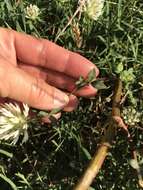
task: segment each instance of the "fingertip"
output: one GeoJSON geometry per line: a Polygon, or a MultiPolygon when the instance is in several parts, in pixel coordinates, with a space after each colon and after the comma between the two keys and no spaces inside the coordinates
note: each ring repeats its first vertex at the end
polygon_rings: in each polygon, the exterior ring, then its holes
{"type": "Polygon", "coordinates": [[[63,92],[55,88],[54,96],[54,100],[53,107],[54,109],[58,108],[62,108],[66,106],[69,102],[69,98],[68,95],[67,95],[63,92]]]}
{"type": "Polygon", "coordinates": [[[89,85],[85,86],[77,91],[75,94],[78,96],[81,96],[87,98],[94,97],[97,93],[97,89],[95,89],[92,85],[89,85]]]}
{"type": "Polygon", "coordinates": [[[78,107],[78,100],[76,96],[74,95],[70,95],[69,98],[69,103],[64,107],[63,111],[70,112],[74,110],[78,107]]]}
{"type": "Polygon", "coordinates": [[[96,73],[96,76],[95,77],[99,75],[99,71],[95,64],[94,64],[89,60],[83,56],[78,53],[74,52],[70,52],[69,50],[69,56],[68,61],[65,68],[65,72],[70,76],[77,79],[78,78],[81,76],[85,78],[86,78],[91,70],[95,69],[96,73]]]}

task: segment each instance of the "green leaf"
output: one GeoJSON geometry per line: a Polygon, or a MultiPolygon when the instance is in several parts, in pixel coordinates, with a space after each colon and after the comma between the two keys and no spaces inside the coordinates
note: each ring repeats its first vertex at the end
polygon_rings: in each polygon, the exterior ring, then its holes
{"type": "Polygon", "coordinates": [[[107,89],[108,88],[104,83],[102,80],[97,80],[93,82],[92,85],[98,90],[107,89]]]}
{"type": "Polygon", "coordinates": [[[77,89],[79,89],[85,86],[86,84],[87,86],[87,83],[83,77],[81,75],[78,81],[77,80],[75,84],[76,84],[77,89]]]}
{"type": "Polygon", "coordinates": [[[49,114],[50,115],[56,114],[60,112],[61,110],[61,108],[55,108],[57,109],[53,109],[49,114]]]}
{"type": "Polygon", "coordinates": [[[40,111],[38,114],[38,116],[42,117],[47,116],[48,116],[49,113],[45,111],[40,111]]]}
{"type": "Polygon", "coordinates": [[[81,147],[81,148],[83,152],[88,160],[91,160],[91,156],[87,149],[82,146],[81,147]]]}
{"type": "Polygon", "coordinates": [[[93,69],[88,73],[87,80],[85,80],[89,83],[90,83],[94,80],[95,80],[96,73],[95,69],[93,69]]]}
{"type": "Polygon", "coordinates": [[[78,82],[77,80],[75,84],[77,85],[77,86],[84,82],[84,79],[81,75],[78,80],[78,82]]]}
{"type": "Polygon", "coordinates": [[[94,81],[95,81],[96,72],[95,69],[92,69],[88,74],[87,79],[84,79],[81,75],[79,79],[76,83],[75,82],[77,89],[79,89],[93,82],[94,81]]]}

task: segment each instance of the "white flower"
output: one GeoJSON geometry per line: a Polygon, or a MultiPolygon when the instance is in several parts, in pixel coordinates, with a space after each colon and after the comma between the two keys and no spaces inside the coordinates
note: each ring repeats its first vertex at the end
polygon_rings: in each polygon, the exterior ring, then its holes
{"type": "Polygon", "coordinates": [[[28,105],[24,104],[23,105],[23,110],[21,110],[19,106],[16,104],[8,103],[6,103],[0,106],[0,140],[9,140],[13,143],[11,144],[16,144],[18,140],[20,135],[21,135],[22,133],[23,137],[22,143],[26,142],[28,139],[28,135],[27,131],[28,127],[28,119],[29,109],[28,105]]]}
{"type": "Polygon", "coordinates": [[[30,5],[26,7],[25,11],[26,17],[33,20],[37,19],[40,13],[40,9],[35,5],[30,4],[30,5]]]}
{"type": "Polygon", "coordinates": [[[141,120],[141,112],[138,111],[134,108],[130,106],[129,106],[125,108],[124,107],[122,114],[123,120],[124,118],[125,123],[131,126],[133,126],[140,122],[141,120]]]}
{"type": "Polygon", "coordinates": [[[102,16],[102,12],[104,5],[104,0],[79,0],[79,4],[84,4],[84,9],[83,9],[91,19],[96,20],[98,19],[101,14],[102,16]]]}

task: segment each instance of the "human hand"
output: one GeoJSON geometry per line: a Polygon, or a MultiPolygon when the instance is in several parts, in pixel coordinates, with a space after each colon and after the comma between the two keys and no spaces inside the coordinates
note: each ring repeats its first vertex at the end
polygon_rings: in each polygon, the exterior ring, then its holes
{"type": "Polygon", "coordinates": [[[15,31],[2,28],[0,28],[0,97],[4,98],[7,97],[11,99],[25,103],[34,108],[45,110],[51,110],[57,108],[64,109],[68,111],[72,111],[77,105],[77,100],[76,96],[90,97],[96,95],[96,90],[91,85],[84,87],[76,92],[75,91],[75,96],[69,96],[63,91],[70,92],[75,88],[75,83],[80,76],[86,77],[91,70],[95,68],[97,76],[99,72],[95,65],[85,58],[75,53],[69,51],[47,40],[43,39],[38,39],[26,34],[19,33],[15,31]]]}

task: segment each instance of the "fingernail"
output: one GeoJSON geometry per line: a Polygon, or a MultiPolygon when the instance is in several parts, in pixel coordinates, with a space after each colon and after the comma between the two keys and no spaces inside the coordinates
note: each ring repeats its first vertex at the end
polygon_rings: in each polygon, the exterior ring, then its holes
{"type": "Polygon", "coordinates": [[[65,106],[63,110],[67,112],[72,112],[70,111],[76,110],[76,109],[78,106],[78,100],[76,96],[72,95],[70,95],[69,99],[69,103],[65,106]]]}
{"type": "Polygon", "coordinates": [[[62,108],[66,105],[67,105],[69,101],[69,97],[64,93],[59,90],[55,89],[54,96],[54,108],[62,108]]]}

